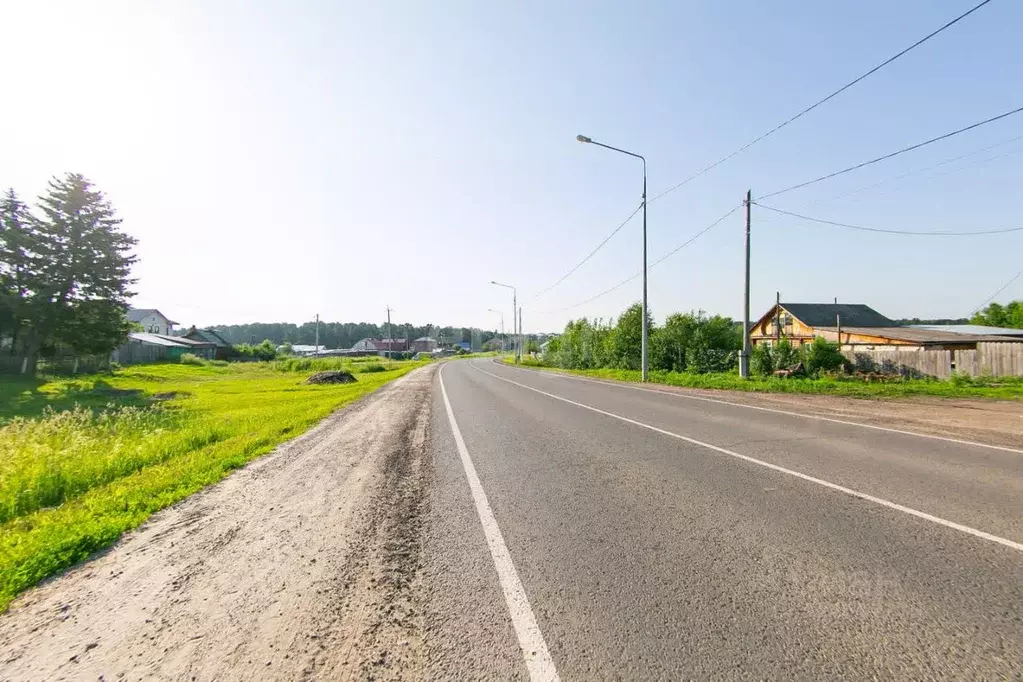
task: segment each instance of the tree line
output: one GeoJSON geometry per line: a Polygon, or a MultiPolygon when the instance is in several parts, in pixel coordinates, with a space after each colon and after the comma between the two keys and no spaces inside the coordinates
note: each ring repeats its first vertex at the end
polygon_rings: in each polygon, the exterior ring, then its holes
{"type": "MultiPolygon", "coordinates": [[[[733,371],[738,367],[742,341],[742,323],[720,315],[709,316],[701,311],[669,315],[662,326],[655,325],[652,318],[648,316],[648,362],[650,371],[703,373],[733,371]]],[[[541,360],[546,365],[569,369],[615,369],[638,370],[641,364],[642,328],[642,306],[634,303],[616,320],[582,318],[568,323],[563,334],[549,342],[541,360]]],[[[787,339],[772,348],[758,346],[753,349],[751,368],[754,374],[769,375],[775,370],[787,368],[802,363],[806,373],[814,375],[822,371],[832,371],[842,367],[845,361],[836,345],[819,338],[801,347],[793,347],[787,339]]]]}
{"type": "Polygon", "coordinates": [[[71,173],[51,179],[45,192],[32,208],[11,188],[0,198],[0,345],[12,354],[28,356],[33,366],[38,357],[53,355],[61,351],[83,355],[107,353],[121,344],[130,329],[125,316],[132,282],[130,271],[137,258],[130,253],[137,240],[119,230],[120,221],[107,198],[80,174],[71,173]]]}
{"type": "MultiPolygon", "coordinates": [[[[232,325],[217,325],[212,327],[228,341],[234,344],[255,344],[268,339],[272,344],[313,345],[317,337],[315,320],[298,325],[291,323],[256,323],[232,325]]],[[[368,338],[381,339],[387,337],[387,323],[321,322],[319,324],[319,344],[330,348],[350,348],[361,339],[368,338]]],[[[438,327],[430,324],[422,325],[409,325],[396,323],[391,323],[391,333],[394,339],[429,337],[444,343],[472,342],[474,334],[478,335],[479,343],[485,343],[496,336],[495,331],[470,328],[438,327]]]]}
{"type": "MultiPolygon", "coordinates": [[[[651,370],[704,372],[729,370],[737,366],[742,342],[742,324],[718,315],[708,317],[704,311],[669,315],[662,326],[656,326],[648,315],[649,347],[649,366],[651,370]]],[[[634,303],[616,320],[591,319],[583,318],[569,322],[561,336],[551,340],[544,355],[545,362],[554,366],[573,369],[611,368],[637,370],[641,365],[642,306],[634,303]]]]}
{"type": "Polygon", "coordinates": [[[970,323],[975,324],[1007,328],[1016,328],[1023,329],[1023,300],[1016,300],[1007,304],[991,303],[982,310],[978,312],[970,319],[970,323]]]}

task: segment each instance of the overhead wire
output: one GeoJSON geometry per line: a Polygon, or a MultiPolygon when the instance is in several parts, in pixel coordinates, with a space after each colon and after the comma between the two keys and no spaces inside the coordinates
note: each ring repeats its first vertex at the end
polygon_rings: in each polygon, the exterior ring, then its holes
{"type": "MultiPolygon", "coordinates": [[[[651,270],[690,244],[708,231],[722,222],[742,207],[742,203],[730,209],[729,211],[693,235],[684,242],[651,264],[647,266],[647,271],[651,270]]],[[[576,308],[598,299],[616,290],[639,277],[644,273],[641,271],[616,284],[609,288],[585,300],[557,310],[548,312],[562,312],[576,308]]]]}
{"type": "Polygon", "coordinates": [[[981,310],[1018,279],[1023,275],[1023,270],[1021,270],[980,305],[973,312],[975,313],[981,310]]]}
{"type": "MultiPolygon", "coordinates": [[[[1023,139],[1023,134],[967,153],[943,160],[931,165],[915,169],[893,177],[886,178],[871,184],[830,197],[816,200],[808,203],[807,206],[835,200],[863,192],[891,182],[901,180],[919,173],[935,169],[948,164],[981,154],[992,149],[1023,139]]],[[[980,160],[979,163],[985,163],[1006,157],[1021,152],[1023,148],[1021,148],[992,157],[980,160]]],[[[960,172],[968,167],[964,166],[949,172],[960,172]]],[[[939,174],[931,177],[940,177],[946,174],[939,174]]]]}
{"type": "Polygon", "coordinates": [[[781,209],[754,201],[753,204],[760,207],[774,212],[808,221],[839,227],[878,233],[919,236],[939,236],[943,237],[954,236],[974,236],[1010,233],[1023,231],[1023,227],[968,232],[954,231],[936,231],[930,232],[899,230],[869,227],[817,218],[781,209]]]}
{"type": "Polygon", "coordinates": [[[644,207],[642,203],[627,217],[601,242],[577,264],[559,279],[546,288],[536,293],[533,298],[537,298],[550,291],[556,287],[576,271],[594,255],[612,238],[627,224],[631,221],[634,216],[644,207]]]}
{"type": "Polygon", "coordinates": [[[711,164],[691,175],[682,181],[655,196],[651,201],[657,200],[667,194],[680,188],[709,171],[739,154],[795,121],[886,66],[960,21],[990,2],[992,0],[984,0],[978,4],[911,45],[841,87],[768,131],[711,164]]]}
{"type": "Polygon", "coordinates": [[[757,197],[758,200],[772,197],[824,181],[900,155],[923,147],[1013,115],[1023,111],[1023,107],[1017,108],[953,131],[901,149],[884,155],[801,183],[757,197]]]}
{"type": "MultiPolygon", "coordinates": [[[[983,0],[976,5],[872,68],[774,127],[714,162],[694,173],[682,181],[656,195],[647,201],[655,201],[687,184],[767,138],[898,59],[967,17],[990,2],[992,0],[983,0]]],[[[572,269],[551,285],[534,295],[538,297],[554,289],[576,271],[594,255],[634,217],[639,208],[615,228],[612,232],[572,269]]]]}

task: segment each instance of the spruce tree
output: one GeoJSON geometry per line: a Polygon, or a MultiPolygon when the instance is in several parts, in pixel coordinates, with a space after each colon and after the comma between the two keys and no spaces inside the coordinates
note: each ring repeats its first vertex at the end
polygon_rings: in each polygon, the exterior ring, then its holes
{"type": "Polygon", "coordinates": [[[40,331],[35,350],[42,344],[63,345],[78,353],[108,353],[124,340],[129,329],[125,316],[131,294],[129,287],[134,281],[130,275],[131,267],[137,260],[130,252],[137,240],[119,230],[120,221],[108,200],[83,175],[70,173],[61,178],[54,178],[38,204],[40,215],[34,220],[38,255],[42,256],[39,274],[48,304],[38,326],[40,331]]]}

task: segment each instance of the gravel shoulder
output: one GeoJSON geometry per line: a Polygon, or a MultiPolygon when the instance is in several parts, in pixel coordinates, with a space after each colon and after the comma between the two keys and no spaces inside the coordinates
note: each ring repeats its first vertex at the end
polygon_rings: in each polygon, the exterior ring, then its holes
{"type": "Polygon", "coordinates": [[[923,397],[888,399],[869,399],[834,396],[795,394],[768,394],[687,389],[657,386],[661,389],[720,399],[735,403],[803,413],[816,416],[823,416],[910,431],[1010,447],[1023,447],[1023,403],[1014,401],[972,400],[923,397]]]}
{"type": "MultiPolygon", "coordinates": [[[[953,399],[936,397],[919,397],[870,399],[823,395],[780,393],[766,393],[688,388],[652,383],[649,388],[659,391],[719,400],[736,404],[770,408],[852,421],[890,428],[1008,447],[1023,448],[1023,402],[1013,401],[953,399]]],[[[619,382],[603,379],[593,379],[560,372],[547,372],[560,376],[612,384],[637,385],[632,382],[619,382]]],[[[546,371],[527,368],[531,371],[546,371]]]]}
{"type": "Polygon", "coordinates": [[[422,528],[427,512],[426,482],[432,467],[429,447],[431,387],[436,365],[415,371],[332,416],[302,436],[283,445],[219,483],[159,513],[105,553],[22,595],[0,619],[1,680],[85,679],[382,679],[419,676],[425,664],[422,570],[422,528]]]}

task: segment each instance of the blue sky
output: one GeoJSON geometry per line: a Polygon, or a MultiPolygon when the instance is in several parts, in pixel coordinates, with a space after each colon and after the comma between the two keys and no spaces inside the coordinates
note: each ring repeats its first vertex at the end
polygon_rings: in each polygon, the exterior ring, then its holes
{"type": "MultiPolygon", "coordinates": [[[[381,320],[388,303],[402,322],[495,326],[491,307],[503,308],[510,328],[510,295],[487,284],[492,278],[518,285],[526,331],[557,331],[572,316],[612,317],[640,296],[640,280],[584,305],[571,307],[640,270],[639,217],[564,283],[540,297],[534,295],[563,275],[640,203],[639,161],[574,141],[577,133],[647,155],[651,197],[745,143],[975,4],[957,1],[598,3],[344,2],[16,2],[6,21],[14,38],[0,45],[9,91],[21,93],[16,107],[5,107],[6,148],[0,159],[0,182],[34,198],[54,173],[81,171],[106,191],[139,243],[137,304],[158,307],[183,323],[328,320],[381,320]]],[[[649,260],[655,260],[740,202],[747,187],[762,195],[1021,106],[1023,3],[996,1],[785,129],[649,207],[649,260]]],[[[797,221],[753,207],[753,317],[770,306],[778,289],[785,300],[863,302],[892,317],[966,315],[1020,269],[1023,234],[941,239],[869,234],[797,221]]],[[[1023,113],[913,153],[771,200],[779,207],[841,222],[910,230],[978,230],[1021,226],[1018,208],[1023,177],[1023,137],[1023,113]],[[835,196],[993,145],[991,150],[846,197],[835,196]]],[[[742,213],[738,212],[650,272],[650,306],[656,317],[692,308],[739,317],[742,311],[742,213]]],[[[1000,297],[1023,297],[1021,280],[1000,297]]]]}

